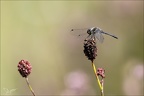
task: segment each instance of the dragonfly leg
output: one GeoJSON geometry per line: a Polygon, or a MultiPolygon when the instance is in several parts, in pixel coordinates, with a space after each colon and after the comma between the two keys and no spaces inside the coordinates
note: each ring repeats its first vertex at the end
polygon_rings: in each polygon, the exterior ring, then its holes
{"type": "Polygon", "coordinates": [[[87,41],[90,36],[91,35],[88,35],[85,40],[87,41]]]}
{"type": "Polygon", "coordinates": [[[96,41],[96,37],[94,35],[94,41],[96,41]]]}
{"type": "Polygon", "coordinates": [[[96,39],[97,38],[93,35],[92,34],[90,39],[95,41],[96,39]]]}

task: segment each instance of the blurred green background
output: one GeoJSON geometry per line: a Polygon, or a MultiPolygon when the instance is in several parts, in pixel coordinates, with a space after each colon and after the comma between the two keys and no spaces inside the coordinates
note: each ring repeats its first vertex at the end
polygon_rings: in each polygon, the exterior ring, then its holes
{"type": "Polygon", "coordinates": [[[98,51],[98,55],[94,62],[97,67],[103,67],[106,71],[105,75],[106,75],[104,86],[104,91],[105,95],[143,95],[143,75],[143,14],[143,1],[0,1],[1,5],[1,65],[1,90],[1,95],[5,95],[9,94],[14,95],[31,95],[24,78],[22,78],[17,70],[17,66],[18,62],[22,59],[28,60],[32,66],[32,72],[28,77],[31,85],[38,96],[43,95],[58,95],[65,96],[72,95],[76,96],[83,95],[99,95],[100,91],[94,75],[90,61],[86,58],[83,52],[83,39],[86,37],[82,37],[82,40],[71,34],[70,30],[73,28],[84,28],[99,27],[105,31],[116,35],[119,39],[117,40],[108,36],[104,35],[105,41],[101,44],[97,42],[98,51]],[[13,89],[16,91],[9,93],[6,93],[13,89]]]}

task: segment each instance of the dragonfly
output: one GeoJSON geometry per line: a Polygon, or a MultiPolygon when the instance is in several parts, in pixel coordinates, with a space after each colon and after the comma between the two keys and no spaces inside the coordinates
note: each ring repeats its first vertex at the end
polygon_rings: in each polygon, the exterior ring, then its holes
{"type": "MultiPolygon", "coordinates": [[[[117,39],[119,38],[114,35],[106,32],[105,32],[101,29],[98,27],[94,27],[90,28],[78,29],[71,29],[72,32],[76,31],[76,32],[81,30],[81,31],[86,29],[88,31],[86,31],[88,35],[85,40],[90,39],[94,39],[94,40],[98,39],[100,43],[103,43],[104,39],[103,35],[101,34],[104,34],[112,37],[116,39],[117,39]]],[[[82,36],[82,34],[78,33],[77,32],[78,36],[82,36]]]]}

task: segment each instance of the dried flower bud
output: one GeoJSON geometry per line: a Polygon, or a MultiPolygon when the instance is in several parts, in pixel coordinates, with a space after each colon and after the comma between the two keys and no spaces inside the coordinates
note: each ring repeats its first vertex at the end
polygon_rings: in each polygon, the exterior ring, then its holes
{"type": "Polygon", "coordinates": [[[101,78],[105,78],[105,73],[104,75],[105,71],[103,68],[98,68],[97,71],[97,75],[103,77],[101,78]]]}
{"type": "Polygon", "coordinates": [[[31,72],[32,67],[29,62],[25,60],[21,60],[18,65],[17,68],[18,66],[18,70],[21,75],[21,76],[26,78],[31,72]]]}
{"type": "Polygon", "coordinates": [[[92,61],[96,58],[97,54],[97,50],[96,43],[94,39],[87,39],[89,40],[85,40],[84,43],[84,53],[86,57],[87,55],[88,60],[92,60],[90,61],[94,62],[92,61]]]}

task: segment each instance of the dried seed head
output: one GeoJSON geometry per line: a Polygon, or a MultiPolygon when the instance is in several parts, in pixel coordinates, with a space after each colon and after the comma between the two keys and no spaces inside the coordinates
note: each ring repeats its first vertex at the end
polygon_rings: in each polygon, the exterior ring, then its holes
{"type": "Polygon", "coordinates": [[[21,75],[21,76],[26,78],[31,72],[32,67],[29,62],[25,60],[21,60],[18,65],[17,68],[18,66],[18,70],[21,75]]]}
{"type": "Polygon", "coordinates": [[[88,60],[91,60],[93,62],[97,55],[97,50],[96,43],[94,39],[87,39],[89,40],[85,40],[84,43],[84,53],[86,57],[87,55],[88,60]]]}
{"type": "Polygon", "coordinates": [[[105,78],[105,73],[104,75],[105,71],[103,68],[98,68],[97,71],[97,75],[103,77],[101,78],[105,78]]]}

